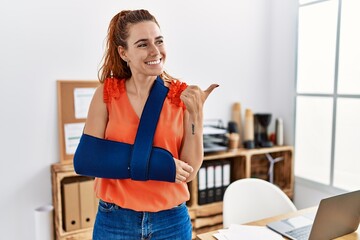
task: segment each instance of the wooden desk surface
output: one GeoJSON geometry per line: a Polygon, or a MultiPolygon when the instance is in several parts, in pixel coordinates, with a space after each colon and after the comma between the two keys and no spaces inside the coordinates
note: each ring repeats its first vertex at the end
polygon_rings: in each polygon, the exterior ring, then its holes
{"type": "MultiPolygon", "coordinates": [[[[246,225],[259,226],[266,226],[266,224],[275,221],[301,215],[307,213],[315,212],[317,209],[317,207],[311,207],[313,208],[309,208],[303,209],[298,211],[272,217],[252,222],[246,224],[246,225]]],[[[360,230],[359,228],[356,232],[337,238],[335,239],[338,240],[360,240],[360,230]]],[[[196,239],[199,240],[216,240],[216,238],[212,235],[218,231],[213,231],[211,232],[205,233],[197,235],[196,239]]],[[[286,238],[284,237],[284,239],[288,239],[286,238]]]]}

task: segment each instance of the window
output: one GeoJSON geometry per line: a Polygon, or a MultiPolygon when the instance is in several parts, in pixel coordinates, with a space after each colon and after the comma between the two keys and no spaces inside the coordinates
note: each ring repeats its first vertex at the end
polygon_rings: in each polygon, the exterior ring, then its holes
{"type": "Polygon", "coordinates": [[[357,25],[360,21],[360,0],[323,0],[319,1],[299,0],[299,9],[296,92],[295,157],[295,175],[319,183],[346,190],[357,190],[360,186],[360,56],[360,29],[357,25]]]}

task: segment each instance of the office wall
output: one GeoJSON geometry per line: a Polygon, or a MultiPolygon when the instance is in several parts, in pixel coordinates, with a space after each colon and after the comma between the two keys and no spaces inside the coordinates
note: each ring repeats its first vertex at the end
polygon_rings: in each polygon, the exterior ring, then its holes
{"type": "Polygon", "coordinates": [[[96,79],[98,67],[101,60],[108,22],[115,13],[122,9],[147,8],[158,18],[166,41],[168,53],[166,68],[170,73],[191,84],[196,84],[204,88],[213,83],[221,84],[209,98],[204,109],[206,119],[222,119],[225,123],[229,120],[232,102],[240,101],[243,109],[250,108],[255,112],[269,111],[284,118],[287,143],[292,144],[293,120],[293,102],[292,95],[294,75],[294,13],[297,0],[207,1],[174,0],[132,1],[106,0],[51,1],[39,0],[28,1],[14,0],[2,0],[2,6],[0,10],[0,68],[1,150],[0,187],[1,191],[0,204],[0,225],[1,239],[35,239],[34,216],[34,209],[42,205],[51,203],[51,188],[50,165],[59,161],[59,154],[56,91],[56,79],[96,79]]]}

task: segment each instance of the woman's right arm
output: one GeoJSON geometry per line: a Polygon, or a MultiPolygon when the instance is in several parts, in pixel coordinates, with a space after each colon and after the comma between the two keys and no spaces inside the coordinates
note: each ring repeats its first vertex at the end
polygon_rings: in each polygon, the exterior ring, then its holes
{"type": "Polygon", "coordinates": [[[85,126],[84,131],[85,134],[100,138],[104,138],[105,136],[105,130],[107,125],[108,119],[108,113],[107,109],[106,104],[103,99],[103,91],[104,87],[102,83],[96,90],[93,97],[91,101],[85,126]]]}

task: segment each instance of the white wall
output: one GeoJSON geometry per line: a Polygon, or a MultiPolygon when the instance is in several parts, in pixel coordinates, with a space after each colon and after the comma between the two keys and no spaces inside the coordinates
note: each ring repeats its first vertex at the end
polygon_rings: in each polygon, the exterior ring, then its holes
{"type": "Polygon", "coordinates": [[[293,137],[293,116],[294,52],[296,0],[241,0],[237,1],[181,0],[146,0],[129,1],[109,0],[98,1],[80,0],[75,1],[65,0],[36,0],[30,1],[2,0],[0,15],[1,42],[0,47],[0,69],[1,151],[0,186],[1,192],[0,205],[1,209],[0,220],[1,239],[35,239],[34,224],[34,209],[42,205],[51,203],[51,186],[50,165],[59,161],[59,153],[56,90],[56,79],[96,79],[98,67],[101,60],[108,23],[113,15],[122,9],[147,8],[156,16],[161,25],[168,49],[167,70],[172,74],[191,84],[197,84],[204,88],[214,82],[221,86],[211,95],[205,107],[205,118],[220,118],[226,123],[230,117],[231,104],[236,101],[241,102],[243,110],[250,108],[255,112],[268,111],[274,113],[274,117],[283,117],[285,122],[286,142],[291,144],[293,137]]]}
{"type": "MultiPolygon", "coordinates": [[[[275,118],[282,118],[284,122],[284,126],[285,130],[284,135],[285,142],[290,145],[294,145],[294,137],[295,93],[295,84],[296,52],[297,22],[297,16],[298,8],[297,1],[273,0],[271,6],[271,15],[270,42],[271,40],[270,49],[270,86],[268,90],[270,93],[270,108],[275,120],[275,118]]],[[[275,121],[272,121],[273,127],[275,121]]]]}

